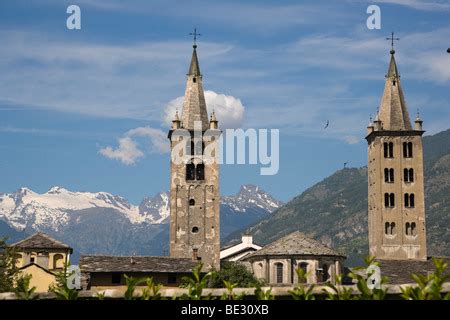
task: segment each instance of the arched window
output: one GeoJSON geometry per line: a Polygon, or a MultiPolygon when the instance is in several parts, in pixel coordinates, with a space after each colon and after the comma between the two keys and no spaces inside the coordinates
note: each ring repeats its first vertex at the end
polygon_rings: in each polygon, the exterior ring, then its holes
{"type": "Polygon", "coordinates": [[[195,165],[192,163],[188,163],[186,166],[186,180],[195,180],[195,165]]]}
{"type": "Polygon", "coordinates": [[[387,143],[386,141],[383,146],[384,148],[384,157],[387,158],[393,158],[393,147],[394,147],[392,142],[387,143]]]}
{"type": "Polygon", "coordinates": [[[405,207],[408,208],[413,208],[415,205],[415,198],[414,194],[405,193],[404,197],[405,207]]]}
{"type": "Polygon", "coordinates": [[[193,140],[191,140],[190,145],[190,149],[188,154],[190,154],[192,156],[196,155],[195,154],[195,145],[193,140]]]}
{"type": "Polygon", "coordinates": [[[390,234],[390,224],[389,222],[385,222],[385,233],[386,235],[390,234]]]}
{"type": "Polygon", "coordinates": [[[283,264],[281,263],[277,263],[275,264],[276,270],[276,283],[283,283],[283,264]]]}
{"type": "Polygon", "coordinates": [[[412,142],[404,142],[403,145],[403,154],[404,158],[409,158],[413,157],[413,146],[412,142]]]}
{"type": "Polygon", "coordinates": [[[298,279],[299,283],[306,283],[307,281],[307,273],[308,263],[304,262],[303,262],[299,264],[299,269],[303,271],[302,272],[304,276],[304,278],[302,279],[298,279]]]}
{"type": "Polygon", "coordinates": [[[198,164],[197,163],[196,170],[196,180],[203,180],[205,179],[204,168],[204,164],[202,163],[198,164]]]}
{"type": "Polygon", "coordinates": [[[189,206],[195,206],[195,200],[191,198],[189,201],[189,206]]]}
{"type": "Polygon", "coordinates": [[[404,170],[404,181],[407,182],[414,182],[414,172],[413,168],[407,169],[406,167],[404,170]]]}
{"type": "Polygon", "coordinates": [[[395,205],[395,197],[394,193],[385,193],[385,207],[394,207],[395,205]]]}
{"type": "Polygon", "coordinates": [[[390,227],[390,233],[391,235],[395,235],[396,233],[396,227],[395,222],[391,222],[390,227]]]}
{"type": "Polygon", "coordinates": [[[410,227],[410,223],[408,221],[405,226],[406,235],[411,235],[410,227]]]}
{"type": "Polygon", "coordinates": [[[329,279],[328,266],[327,264],[323,264],[322,266],[323,272],[323,282],[327,281],[329,279]]]}
{"type": "Polygon", "coordinates": [[[194,234],[199,232],[199,228],[195,226],[192,228],[192,233],[194,233],[194,234]]]}
{"type": "Polygon", "coordinates": [[[384,171],[385,177],[385,181],[386,183],[390,183],[394,182],[394,169],[390,168],[392,169],[385,168],[384,171]]]}
{"type": "Polygon", "coordinates": [[[414,222],[412,222],[410,227],[411,229],[411,235],[414,236],[417,234],[416,227],[416,223],[414,222]]]}
{"type": "Polygon", "coordinates": [[[53,258],[53,269],[60,269],[64,268],[64,258],[62,254],[55,254],[53,258]]]}

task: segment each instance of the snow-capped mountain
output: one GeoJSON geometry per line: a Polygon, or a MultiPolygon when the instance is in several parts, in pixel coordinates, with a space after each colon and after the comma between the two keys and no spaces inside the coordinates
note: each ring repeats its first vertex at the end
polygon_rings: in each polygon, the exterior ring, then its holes
{"type": "MultiPolygon", "coordinates": [[[[24,229],[28,227],[37,230],[43,227],[52,229],[57,232],[62,226],[68,225],[70,219],[71,213],[87,209],[100,208],[112,209],[120,213],[133,224],[147,223],[151,224],[156,223],[160,223],[162,217],[168,216],[163,212],[165,203],[160,205],[160,208],[156,208],[150,203],[142,203],[139,207],[131,204],[125,199],[119,196],[115,196],[105,192],[99,192],[95,193],[87,192],[73,192],[61,187],[56,186],[41,195],[27,188],[21,188],[17,192],[9,194],[0,194],[0,219],[4,220],[17,229],[24,229]],[[141,207],[146,210],[141,211],[141,207]]],[[[160,204],[157,200],[158,196],[155,196],[155,203],[160,204]]],[[[160,197],[164,198],[161,193],[160,197]]]]}
{"type": "MultiPolygon", "coordinates": [[[[22,188],[13,193],[0,193],[0,222],[4,222],[14,230],[29,234],[39,231],[45,232],[74,247],[76,254],[85,253],[120,254],[162,254],[167,251],[168,243],[168,225],[170,213],[169,192],[163,192],[151,197],[147,197],[138,205],[130,204],[125,198],[105,192],[74,192],[61,187],[53,187],[42,195],[27,188],[22,188]]],[[[282,204],[256,186],[250,185],[244,185],[237,195],[222,197],[221,212],[221,236],[225,237],[230,233],[266,216],[282,204]]],[[[13,234],[0,234],[0,236],[9,236],[14,239],[13,234]]]]}
{"type": "Polygon", "coordinates": [[[245,212],[250,208],[259,208],[268,212],[271,213],[282,205],[282,203],[274,198],[259,187],[251,184],[241,186],[239,193],[233,196],[226,196],[222,198],[222,204],[229,206],[236,212],[245,212]]]}

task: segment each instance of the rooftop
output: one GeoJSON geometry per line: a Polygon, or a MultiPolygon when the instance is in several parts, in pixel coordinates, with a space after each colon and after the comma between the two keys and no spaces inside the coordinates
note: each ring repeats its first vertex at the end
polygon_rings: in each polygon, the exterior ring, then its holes
{"type": "Polygon", "coordinates": [[[159,256],[111,256],[89,255],[82,255],[79,261],[79,265],[82,272],[88,272],[92,273],[97,272],[166,272],[191,273],[193,268],[199,263],[187,258],[176,258],[159,256]]]}
{"type": "Polygon", "coordinates": [[[257,256],[274,255],[309,255],[332,256],[339,256],[344,257],[346,256],[324,245],[318,241],[304,236],[300,231],[296,231],[267,245],[261,249],[249,255],[245,259],[257,256]]]}
{"type": "Polygon", "coordinates": [[[72,252],[73,250],[71,247],[57,240],[42,232],[38,232],[26,238],[11,245],[11,247],[22,249],[64,249],[72,252]]]}

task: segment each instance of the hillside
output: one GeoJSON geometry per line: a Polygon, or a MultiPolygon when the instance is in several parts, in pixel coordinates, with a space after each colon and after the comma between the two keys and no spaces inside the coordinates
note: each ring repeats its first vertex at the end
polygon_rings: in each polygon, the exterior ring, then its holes
{"type": "MultiPolygon", "coordinates": [[[[253,234],[256,242],[262,244],[267,244],[295,230],[299,230],[312,237],[347,254],[349,264],[354,264],[360,262],[360,258],[367,254],[368,243],[367,228],[367,168],[348,168],[339,171],[308,189],[280,208],[267,218],[263,219],[247,229],[234,232],[224,242],[231,242],[238,238],[244,231],[253,234]]],[[[424,137],[425,180],[428,250],[429,255],[450,255],[450,129],[432,136],[424,137]]]]}

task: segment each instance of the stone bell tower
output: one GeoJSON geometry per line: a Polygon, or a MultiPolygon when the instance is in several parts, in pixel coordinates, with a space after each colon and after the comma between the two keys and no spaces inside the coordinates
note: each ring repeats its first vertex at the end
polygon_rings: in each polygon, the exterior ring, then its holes
{"type": "Polygon", "coordinates": [[[214,112],[208,117],[197,53],[197,45],[194,44],[191,62],[188,74],[182,112],[180,120],[177,110],[168,137],[171,143],[172,156],[171,165],[170,192],[170,257],[189,258],[203,263],[203,271],[207,271],[214,267],[218,271],[220,267],[220,211],[219,170],[218,162],[214,161],[218,155],[218,143],[221,132],[218,128],[218,123],[214,112]],[[173,161],[174,156],[181,156],[182,161],[173,161]]]}
{"type": "Polygon", "coordinates": [[[404,260],[408,259],[425,260],[427,256],[424,193],[423,157],[422,136],[424,132],[422,128],[422,121],[418,115],[412,128],[395,59],[395,52],[392,47],[389,67],[386,77],[384,91],[379,110],[374,121],[370,121],[367,138],[368,144],[368,195],[369,253],[379,259],[387,259],[404,260]]]}

